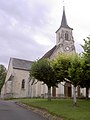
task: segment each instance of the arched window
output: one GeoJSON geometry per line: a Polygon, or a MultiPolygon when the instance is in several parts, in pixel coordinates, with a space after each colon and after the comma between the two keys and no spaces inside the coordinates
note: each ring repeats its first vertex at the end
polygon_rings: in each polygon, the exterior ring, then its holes
{"type": "Polygon", "coordinates": [[[23,78],[22,83],[22,84],[21,88],[24,89],[25,87],[25,80],[23,78]]]}
{"type": "Polygon", "coordinates": [[[65,33],[65,40],[68,40],[68,33],[65,33]]]}

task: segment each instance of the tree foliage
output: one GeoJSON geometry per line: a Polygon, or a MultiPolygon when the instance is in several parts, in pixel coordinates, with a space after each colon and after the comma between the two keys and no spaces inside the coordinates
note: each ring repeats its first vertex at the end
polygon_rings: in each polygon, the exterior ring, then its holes
{"type": "Polygon", "coordinates": [[[70,67],[68,69],[69,79],[71,82],[75,87],[78,86],[81,80],[82,72],[82,58],[77,54],[73,54],[75,55],[71,55],[70,58],[71,62],[70,60],[70,67]]]}
{"type": "Polygon", "coordinates": [[[69,79],[70,77],[69,81],[70,79],[72,86],[73,84],[73,102],[74,104],[72,105],[76,106],[77,101],[76,96],[76,87],[81,83],[82,79],[81,80],[83,70],[82,69],[82,58],[77,54],[73,54],[75,55],[70,56],[71,60],[70,64],[71,64],[69,68],[68,67],[69,79]]]}
{"type": "Polygon", "coordinates": [[[33,63],[30,73],[31,75],[32,76],[39,81],[44,82],[44,84],[45,84],[50,87],[53,86],[57,86],[56,83],[54,72],[51,66],[49,61],[46,59],[41,59],[43,60],[39,60],[33,63]]]}
{"type": "Polygon", "coordinates": [[[83,72],[81,73],[83,73],[81,77],[82,81],[81,80],[80,85],[82,88],[86,88],[86,98],[88,99],[89,92],[90,84],[90,66],[86,61],[84,57],[83,60],[84,58],[82,68],[83,72]]]}
{"type": "Polygon", "coordinates": [[[57,86],[58,81],[56,79],[55,74],[52,68],[49,60],[45,59],[40,59],[42,60],[37,60],[37,61],[33,63],[31,68],[30,75],[39,81],[40,81],[47,85],[48,87],[48,91],[49,89],[48,93],[49,97],[48,95],[48,99],[50,99],[50,93],[51,95],[50,91],[51,87],[57,86]]]}
{"type": "Polygon", "coordinates": [[[82,67],[83,69],[83,73],[82,78],[81,87],[86,87],[86,97],[88,100],[88,94],[90,86],[90,37],[87,37],[87,39],[84,39],[84,45],[82,45],[82,47],[84,51],[82,55],[83,59],[83,63],[82,67]]]}
{"type": "Polygon", "coordinates": [[[73,96],[74,100],[74,105],[76,105],[76,88],[79,84],[81,80],[82,73],[81,62],[82,61],[80,56],[79,55],[74,53],[75,54],[70,54],[62,53],[64,54],[60,54],[57,58],[53,60],[53,68],[55,72],[56,75],[55,75],[59,81],[60,82],[64,81],[66,82],[70,82],[73,86],[74,90],[73,88],[73,92],[74,98],[73,96]]]}
{"type": "Polygon", "coordinates": [[[87,39],[84,39],[84,45],[81,45],[83,49],[84,50],[83,55],[86,60],[86,61],[90,63],[90,37],[87,37],[87,39]]]}
{"type": "Polygon", "coordinates": [[[73,92],[74,96],[74,104],[76,104],[76,88],[79,84],[82,87],[86,87],[88,90],[90,87],[90,37],[87,37],[87,40],[84,39],[85,44],[83,45],[82,46],[84,50],[83,54],[81,56],[75,53],[73,54],[69,54],[63,53],[58,56],[53,60],[50,61],[46,59],[42,59],[37,61],[33,63],[30,73],[31,73],[31,77],[32,76],[39,81],[40,81],[47,85],[49,89],[50,88],[58,85],[58,83],[65,81],[67,81],[71,83],[74,87],[74,94],[73,92]]]}
{"type": "Polygon", "coordinates": [[[57,58],[52,61],[52,65],[55,72],[56,79],[60,82],[64,81],[66,77],[67,79],[69,77],[68,74],[68,69],[70,66],[70,58],[68,54],[62,53],[64,54],[59,54],[61,55],[57,56],[57,58]]]}
{"type": "Polygon", "coordinates": [[[4,83],[6,76],[6,67],[5,69],[4,65],[0,65],[0,91],[1,93],[1,89],[4,83]]]}

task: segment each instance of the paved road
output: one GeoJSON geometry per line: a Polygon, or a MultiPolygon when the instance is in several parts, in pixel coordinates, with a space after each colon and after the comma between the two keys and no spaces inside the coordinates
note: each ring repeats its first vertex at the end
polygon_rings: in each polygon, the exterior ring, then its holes
{"type": "Polygon", "coordinates": [[[13,102],[4,101],[0,100],[0,120],[46,120],[46,119],[37,114],[32,112],[33,111],[27,110],[17,105],[13,102]]]}

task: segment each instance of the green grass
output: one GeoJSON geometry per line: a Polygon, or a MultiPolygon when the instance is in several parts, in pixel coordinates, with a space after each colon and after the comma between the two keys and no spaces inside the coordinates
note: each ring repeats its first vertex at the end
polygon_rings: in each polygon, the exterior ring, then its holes
{"type": "Polygon", "coordinates": [[[48,99],[21,99],[18,101],[25,103],[25,104],[40,108],[44,108],[45,109],[49,112],[54,115],[59,116],[63,118],[65,119],[63,120],[90,120],[90,100],[78,100],[78,106],[76,107],[73,106],[72,100],[62,99],[55,99],[50,102],[46,100],[48,99]]]}

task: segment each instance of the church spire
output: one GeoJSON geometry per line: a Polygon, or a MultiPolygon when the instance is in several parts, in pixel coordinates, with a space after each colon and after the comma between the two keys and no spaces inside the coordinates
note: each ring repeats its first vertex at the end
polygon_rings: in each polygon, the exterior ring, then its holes
{"type": "MultiPolygon", "coordinates": [[[[63,5],[63,12],[62,17],[61,24],[59,28],[56,32],[57,33],[61,28],[65,28],[73,30],[74,29],[68,26],[66,17],[65,10],[65,5],[63,5]]],[[[63,0],[63,2],[64,2],[64,1],[63,0]]]]}
{"type": "Polygon", "coordinates": [[[63,13],[61,22],[61,26],[59,27],[62,27],[71,29],[73,29],[68,26],[66,17],[65,10],[65,6],[63,6],[63,13]]]}
{"type": "Polygon", "coordinates": [[[65,13],[65,6],[63,6],[63,15],[62,16],[61,27],[67,27],[67,21],[65,13]]]}

